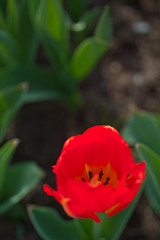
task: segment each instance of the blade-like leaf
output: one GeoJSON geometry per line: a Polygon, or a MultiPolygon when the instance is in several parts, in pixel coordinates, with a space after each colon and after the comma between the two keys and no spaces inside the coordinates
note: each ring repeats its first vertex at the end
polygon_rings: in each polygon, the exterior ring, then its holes
{"type": "Polygon", "coordinates": [[[35,23],[35,16],[39,5],[41,1],[42,0],[33,0],[35,1],[31,0],[28,0],[27,3],[28,3],[29,11],[31,18],[33,26],[35,23]]]}
{"type": "Polygon", "coordinates": [[[82,15],[80,19],[80,22],[84,22],[85,24],[85,31],[86,33],[91,30],[94,26],[102,9],[101,8],[97,6],[98,7],[94,7],[94,8],[89,10],[82,15]]]}
{"type": "Polygon", "coordinates": [[[15,0],[7,0],[7,21],[8,29],[11,34],[16,34],[18,30],[19,24],[19,12],[18,5],[15,0]]]}
{"type": "Polygon", "coordinates": [[[4,15],[1,7],[0,9],[0,29],[4,29],[2,30],[6,29],[6,24],[4,19],[4,15]]]}
{"type": "Polygon", "coordinates": [[[10,123],[11,123],[16,113],[19,109],[23,103],[23,98],[26,91],[26,84],[22,84],[11,88],[9,88],[5,90],[1,90],[0,93],[0,141],[2,140],[10,123]]]}
{"type": "Polygon", "coordinates": [[[158,213],[160,217],[160,174],[159,176],[160,170],[160,156],[159,156],[148,147],[143,144],[138,144],[137,148],[139,156],[141,161],[146,161],[147,163],[147,176],[146,193],[152,207],[156,213],[157,215],[158,213]]]}
{"type": "Polygon", "coordinates": [[[81,237],[81,233],[79,230],[76,226],[74,221],[71,222],[63,220],[62,219],[53,209],[44,207],[33,206],[29,206],[28,210],[29,216],[33,225],[41,237],[45,240],[67,240],[65,239],[73,240],[77,240],[84,239],[81,237]]]}
{"type": "Polygon", "coordinates": [[[36,18],[37,18],[37,23],[41,29],[42,29],[55,39],[57,42],[62,41],[65,37],[65,30],[66,32],[65,25],[65,20],[63,10],[62,10],[60,2],[56,0],[41,0],[41,2],[39,6],[36,18]]]}
{"type": "Polygon", "coordinates": [[[9,66],[14,66],[19,63],[20,57],[20,56],[19,52],[18,47],[14,39],[9,33],[4,31],[5,30],[0,30],[0,54],[1,60],[7,64],[9,66]]]}
{"type": "Polygon", "coordinates": [[[41,2],[36,13],[36,16],[35,21],[37,30],[43,43],[47,53],[50,58],[56,66],[62,68],[66,63],[67,65],[68,53],[68,33],[67,29],[68,29],[66,22],[67,22],[59,1],[55,0],[41,0],[41,2]]]}
{"type": "Polygon", "coordinates": [[[95,30],[95,38],[100,39],[98,40],[104,41],[109,43],[111,41],[113,34],[113,28],[112,26],[110,14],[109,7],[105,7],[99,20],[95,30]]]}
{"type": "Polygon", "coordinates": [[[0,150],[0,199],[4,198],[3,197],[3,188],[5,187],[4,184],[6,176],[7,171],[8,169],[9,163],[14,152],[18,142],[15,138],[14,140],[12,140],[5,144],[0,150]]]}
{"type": "Polygon", "coordinates": [[[20,16],[19,30],[17,33],[16,37],[15,37],[19,48],[20,54],[20,56],[21,62],[19,63],[24,65],[29,64],[33,65],[36,59],[38,50],[38,35],[34,28],[29,10],[28,1],[29,0],[25,1],[24,2],[20,8],[19,12],[20,16]],[[24,25],[25,27],[25,32],[24,29],[24,25]]]}
{"type": "Polygon", "coordinates": [[[38,101],[48,99],[59,99],[61,98],[63,93],[60,91],[59,86],[59,80],[56,74],[50,70],[46,68],[42,67],[25,67],[23,68],[16,68],[12,70],[4,71],[0,73],[0,89],[4,89],[8,86],[13,86],[23,81],[27,82],[29,86],[29,90],[26,94],[24,100],[28,102],[34,101],[38,101]]]}
{"type": "Polygon", "coordinates": [[[98,41],[94,38],[91,38],[84,40],[78,47],[75,51],[71,60],[71,64],[70,68],[72,76],[78,80],[82,79],[88,75],[93,69],[102,56],[103,56],[107,49],[107,45],[99,41],[98,41]]]}
{"type": "Polygon", "coordinates": [[[66,0],[65,3],[67,10],[74,22],[77,22],[81,16],[84,12],[87,6],[88,2],[88,0],[66,0]]]}
{"type": "Polygon", "coordinates": [[[86,237],[87,240],[92,239],[94,239],[94,234],[93,229],[94,225],[93,227],[94,224],[92,219],[74,219],[75,222],[80,229],[86,237]]]}
{"type": "Polygon", "coordinates": [[[36,163],[32,162],[23,162],[16,164],[8,170],[6,179],[5,183],[5,187],[3,193],[3,203],[1,200],[0,207],[0,214],[1,214],[13,207],[16,204],[23,198],[32,190],[33,190],[38,183],[42,178],[44,174],[40,168],[38,167],[36,163]]]}
{"type": "Polygon", "coordinates": [[[150,203],[150,204],[157,215],[160,217],[160,193],[159,195],[160,191],[160,186],[158,185],[156,185],[156,179],[154,175],[151,175],[152,172],[150,170],[149,179],[146,184],[146,194],[148,199],[150,203]]]}
{"type": "Polygon", "coordinates": [[[53,64],[60,72],[68,63],[68,53],[65,47],[65,45],[60,44],[60,43],[53,39],[51,39],[53,38],[44,32],[42,30],[40,33],[40,37],[42,41],[44,48],[48,56],[53,63],[53,64]]]}
{"type": "Polygon", "coordinates": [[[102,9],[99,7],[94,7],[94,8],[87,11],[83,14],[79,20],[79,22],[72,24],[70,24],[71,28],[71,29],[74,33],[74,35],[73,35],[76,42],[79,43],[84,40],[86,36],[90,35],[94,28],[97,21],[98,17],[99,16],[102,9]]]}
{"type": "Polygon", "coordinates": [[[138,144],[136,148],[137,148],[139,156],[142,161],[146,161],[148,165],[156,176],[159,181],[159,186],[160,184],[160,156],[159,156],[151,149],[145,145],[143,144],[138,144]]]}
{"type": "Polygon", "coordinates": [[[17,204],[15,205],[10,209],[3,214],[3,215],[5,218],[15,220],[13,221],[18,220],[23,221],[27,219],[28,215],[27,217],[27,213],[25,207],[20,205],[21,204],[17,204]]]}
{"type": "Polygon", "coordinates": [[[159,155],[160,155],[160,125],[158,122],[159,116],[157,116],[153,114],[145,112],[134,111],[130,121],[129,122],[122,131],[122,134],[126,141],[132,144],[138,143],[142,143],[146,145],[159,155]]]}

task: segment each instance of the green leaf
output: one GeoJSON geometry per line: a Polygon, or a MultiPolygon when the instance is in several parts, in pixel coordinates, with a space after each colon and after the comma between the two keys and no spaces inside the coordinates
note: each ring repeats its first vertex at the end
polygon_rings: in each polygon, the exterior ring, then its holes
{"type": "Polygon", "coordinates": [[[37,231],[40,236],[45,240],[67,240],[65,239],[74,240],[78,240],[82,239],[81,234],[74,221],[68,221],[62,220],[62,219],[53,209],[45,207],[31,206],[29,206],[28,211],[30,219],[33,225],[37,231]]]}
{"type": "Polygon", "coordinates": [[[14,117],[21,106],[23,102],[23,98],[26,91],[26,84],[22,84],[11,88],[9,88],[5,90],[0,90],[0,141],[2,140],[10,123],[11,123],[14,117]]]}
{"type": "Polygon", "coordinates": [[[56,0],[41,0],[41,2],[39,5],[36,15],[36,27],[44,46],[47,53],[50,58],[56,66],[56,67],[61,69],[61,68],[67,64],[68,58],[68,34],[67,27],[65,15],[62,10],[60,3],[56,0]]]}
{"type": "Polygon", "coordinates": [[[146,145],[152,149],[153,151],[159,155],[160,155],[160,144],[159,146],[160,140],[160,125],[158,121],[159,117],[159,115],[155,115],[150,113],[144,112],[134,111],[132,116],[128,124],[126,124],[126,125],[122,131],[122,135],[125,139],[127,141],[132,144],[138,143],[142,143],[146,145]]]}
{"type": "Polygon", "coordinates": [[[68,0],[66,1],[65,2],[65,3],[67,10],[71,17],[74,21],[75,22],[77,22],[81,16],[84,12],[87,6],[88,2],[88,0],[68,0]]]}
{"type": "Polygon", "coordinates": [[[0,30],[0,54],[1,60],[7,64],[9,66],[14,66],[19,63],[20,56],[19,53],[18,47],[13,37],[8,33],[3,30],[0,30]]]}
{"type": "Polygon", "coordinates": [[[91,38],[84,40],[77,48],[75,51],[71,60],[71,63],[70,68],[72,76],[78,80],[85,78],[93,69],[102,56],[104,55],[107,49],[107,45],[103,43],[98,41],[94,38],[91,38]]]}
{"type": "Polygon", "coordinates": [[[20,205],[21,204],[16,204],[18,205],[15,205],[10,209],[3,214],[4,217],[8,219],[23,221],[27,219],[28,215],[27,217],[27,213],[25,207],[20,205]]]}
{"type": "Polygon", "coordinates": [[[19,83],[23,81],[27,82],[29,86],[29,90],[24,97],[24,101],[28,102],[37,101],[48,99],[61,99],[63,96],[63,92],[60,91],[59,82],[59,80],[56,74],[52,71],[46,68],[42,67],[24,67],[20,68],[16,68],[12,70],[4,71],[0,73],[0,89],[4,89],[8,87],[9,86],[14,86],[19,83]]]}
{"type": "Polygon", "coordinates": [[[113,35],[113,28],[112,26],[110,14],[109,7],[106,6],[103,11],[96,27],[95,32],[95,38],[96,38],[100,41],[108,42],[108,44],[111,40],[113,35]]]}
{"type": "MultiPolygon", "coordinates": [[[[24,2],[19,11],[20,11],[20,16],[19,31],[18,31],[16,36],[15,36],[18,46],[20,54],[20,58],[21,60],[19,65],[25,64],[26,65],[33,65],[36,59],[38,50],[38,43],[39,45],[37,33],[34,28],[29,10],[28,1],[28,0],[24,2]],[[25,32],[24,29],[24,25],[25,27],[25,32]],[[22,33],[23,31],[23,35],[22,33]]],[[[35,0],[34,1],[31,2],[35,2],[35,0]]]]}
{"type": "Polygon", "coordinates": [[[4,19],[4,15],[1,7],[0,9],[0,29],[1,29],[5,30],[6,28],[6,24],[4,19]]]}
{"type": "Polygon", "coordinates": [[[13,155],[18,142],[17,139],[13,139],[15,140],[12,140],[5,144],[0,150],[0,198],[1,200],[3,196],[2,195],[4,188],[5,187],[4,184],[6,176],[6,175],[8,168],[11,158],[13,155]]]}
{"type": "Polygon", "coordinates": [[[146,193],[152,207],[156,213],[157,215],[158,213],[160,217],[160,174],[159,176],[160,170],[160,156],[159,156],[148,147],[143,144],[138,144],[137,148],[139,156],[141,161],[146,161],[147,163],[147,176],[146,193]]]}
{"type": "Polygon", "coordinates": [[[50,36],[44,32],[43,31],[39,34],[42,36],[40,36],[45,50],[48,56],[53,63],[53,64],[58,71],[60,71],[65,68],[66,65],[67,67],[68,61],[68,53],[64,45],[61,44],[55,40],[50,36]]]}
{"type": "Polygon", "coordinates": [[[11,34],[13,34],[17,33],[19,26],[19,12],[18,5],[15,0],[7,0],[7,21],[8,29],[11,34]]]}
{"type": "Polygon", "coordinates": [[[60,1],[54,0],[41,0],[41,2],[38,9],[37,16],[37,23],[39,26],[41,28],[47,32],[52,38],[58,41],[58,42],[63,40],[65,37],[65,30],[66,32],[65,25],[65,20],[63,11],[59,2],[60,1]]]}
{"type": "Polygon", "coordinates": [[[33,0],[35,1],[31,0],[28,0],[27,3],[28,3],[29,11],[31,18],[33,26],[35,23],[35,16],[39,5],[41,1],[42,0],[33,0]]]}
{"type": "Polygon", "coordinates": [[[98,19],[98,17],[102,9],[99,7],[94,7],[94,8],[89,10],[83,14],[79,20],[80,21],[71,25],[71,29],[74,33],[74,37],[76,42],[79,43],[85,39],[85,35],[86,36],[90,35],[93,30],[96,23],[98,19]]]}
{"type": "Polygon", "coordinates": [[[160,217],[160,193],[159,195],[160,189],[160,185],[157,185],[157,180],[154,175],[151,175],[152,171],[151,170],[149,175],[150,175],[149,179],[146,184],[146,194],[148,199],[150,203],[150,204],[157,215],[160,217]]]}
{"type": "Polygon", "coordinates": [[[138,155],[139,153],[140,158],[142,161],[146,161],[148,165],[156,176],[159,181],[159,186],[160,184],[160,174],[159,176],[160,172],[160,156],[159,156],[151,149],[145,145],[143,144],[138,144],[136,148],[138,151],[138,155]]]}
{"type": "Polygon", "coordinates": [[[93,227],[94,223],[92,219],[74,219],[75,222],[80,229],[86,237],[86,239],[94,239],[93,227]]]}
{"type": "Polygon", "coordinates": [[[40,168],[38,167],[36,163],[32,162],[22,162],[14,165],[14,166],[9,168],[5,182],[5,187],[3,193],[3,203],[1,200],[0,207],[0,214],[1,214],[13,207],[16,204],[27,195],[30,191],[34,189],[44,175],[44,174],[40,168]]]}
{"type": "Polygon", "coordinates": [[[102,9],[101,8],[97,6],[98,7],[94,7],[94,8],[87,11],[81,16],[80,21],[80,22],[84,22],[85,24],[85,31],[86,33],[90,31],[94,26],[102,9]]]}

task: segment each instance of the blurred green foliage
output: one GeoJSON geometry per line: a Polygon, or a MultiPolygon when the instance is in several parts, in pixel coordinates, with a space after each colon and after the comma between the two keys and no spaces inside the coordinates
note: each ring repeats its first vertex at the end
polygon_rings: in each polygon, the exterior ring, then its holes
{"type": "Polygon", "coordinates": [[[79,84],[93,69],[106,52],[113,33],[109,10],[108,7],[101,8],[96,6],[88,10],[88,4],[86,0],[73,2],[69,0],[65,1],[53,0],[8,0],[0,2],[0,89],[4,89],[25,81],[28,82],[29,90],[24,101],[36,101],[48,99],[57,99],[66,103],[70,109],[77,109],[81,102],[81,98],[78,89],[79,84]],[[39,53],[44,60],[43,63],[39,63],[39,53]],[[42,46],[40,51],[38,48],[42,46]]]}
{"type": "Polygon", "coordinates": [[[129,123],[127,123],[122,132],[123,137],[131,144],[137,144],[136,147],[140,160],[141,161],[146,161],[147,167],[147,180],[145,190],[146,190],[146,194],[149,200],[151,205],[157,215],[158,214],[160,217],[160,115],[156,114],[152,114],[147,112],[139,111],[134,111],[130,120],[129,123]]]}
{"type": "Polygon", "coordinates": [[[17,112],[22,105],[24,101],[23,102],[24,98],[27,88],[27,85],[24,83],[6,89],[4,90],[0,90],[0,141],[2,141],[5,135],[8,128],[13,120],[14,117],[17,112]]]}
{"type": "Polygon", "coordinates": [[[23,162],[17,163],[12,166],[10,165],[10,161],[13,155],[15,150],[18,143],[18,139],[13,139],[8,142],[2,147],[0,149],[0,214],[3,214],[11,209],[23,198],[32,190],[34,189],[36,185],[37,185],[44,175],[44,174],[40,168],[38,167],[36,163],[32,162],[23,162]]]}

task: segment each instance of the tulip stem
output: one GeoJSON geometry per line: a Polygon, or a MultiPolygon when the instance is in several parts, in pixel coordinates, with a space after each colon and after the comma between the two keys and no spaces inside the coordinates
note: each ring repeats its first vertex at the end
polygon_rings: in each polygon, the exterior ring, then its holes
{"type": "Polygon", "coordinates": [[[101,220],[101,222],[99,223],[93,222],[93,232],[94,238],[95,240],[100,239],[102,233],[104,222],[104,216],[107,216],[103,214],[105,213],[97,213],[97,214],[101,220]]]}
{"type": "Polygon", "coordinates": [[[94,221],[90,219],[74,219],[76,227],[77,227],[80,232],[82,236],[82,240],[95,240],[93,232],[93,223],[94,221]]]}

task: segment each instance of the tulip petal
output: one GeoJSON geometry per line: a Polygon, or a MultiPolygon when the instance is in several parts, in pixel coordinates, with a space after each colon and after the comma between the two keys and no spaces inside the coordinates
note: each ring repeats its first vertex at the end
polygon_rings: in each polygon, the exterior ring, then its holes
{"type": "Polygon", "coordinates": [[[61,203],[63,207],[66,212],[70,217],[83,218],[89,218],[94,220],[98,223],[100,222],[100,218],[93,212],[88,210],[88,208],[84,206],[80,203],[74,201],[67,198],[62,197],[62,195],[58,194],[60,193],[54,190],[49,186],[46,183],[43,187],[44,191],[50,196],[54,197],[57,201],[61,203]]]}
{"type": "Polygon", "coordinates": [[[63,192],[64,190],[64,186],[66,182],[67,179],[74,179],[78,177],[79,176],[81,176],[84,171],[85,167],[85,153],[86,147],[85,145],[81,145],[74,148],[69,151],[67,151],[60,155],[59,159],[58,160],[56,170],[57,186],[58,190],[63,192]]]}
{"type": "Polygon", "coordinates": [[[107,209],[106,212],[109,217],[110,217],[127,207],[132,201],[136,195],[145,178],[145,162],[141,162],[143,163],[137,164],[131,169],[129,173],[128,174],[129,176],[124,182],[124,178],[117,188],[115,192],[116,193],[111,196],[111,201],[113,202],[113,206],[117,206],[112,209],[107,209]],[[117,204],[119,205],[116,205],[117,204]]]}
{"type": "Polygon", "coordinates": [[[59,202],[61,202],[62,198],[62,196],[59,192],[52,189],[49,185],[45,184],[44,183],[43,188],[44,192],[48,193],[46,194],[53,197],[59,202]]]}
{"type": "Polygon", "coordinates": [[[94,142],[88,145],[87,146],[85,154],[85,160],[87,165],[92,166],[96,166],[98,171],[98,166],[106,166],[109,160],[107,157],[107,154],[105,145],[101,141],[97,141],[95,142],[94,142]]]}
{"type": "MultiPolygon", "coordinates": [[[[67,214],[71,216],[71,217],[82,218],[88,218],[92,219],[98,223],[102,222],[101,221],[98,215],[94,213],[95,212],[89,210],[87,206],[82,205],[82,203],[76,202],[72,200],[67,202],[67,207],[71,213],[72,214],[67,214]]],[[[64,209],[66,210],[65,207],[64,209]]]]}
{"type": "Polygon", "coordinates": [[[96,142],[100,139],[103,143],[106,148],[106,156],[109,161],[110,161],[112,166],[116,171],[120,179],[123,175],[134,163],[134,160],[133,160],[131,151],[130,150],[128,145],[120,135],[117,130],[111,127],[106,125],[102,126],[95,126],[88,129],[83,135],[87,143],[91,141],[92,138],[92,142],[96,142]]]}
{"type": "MultiPolygon", "coordinates": [[[[100,156],[96,158],[94,162],[101,162],[110,161],[113,168],[118,172],[119,178],[123,177],[123,173],[129,169],[132,164],[133,166],[134,162],[131,152],[128,145],[120,135],[117,130],[107,125],[103,125],[105,126],[95,126],[90,128],[82,134],[69,138],[65,143],[63,148],[62,153],[70,152],[71,150],[69,164],[72,159],[74,159],[75,155],[73,152],[73,158],[72,155],[72,151],[76,148],[78,153],[80,153],[80,151],[78,151],[77,147],[83,149],[84,147],[85,146],[90,148],[90,152],[94,151],[94,147],[97,145],[98,152],[100,153],[100,156]],[[105,153],[102,156],[100,149],[106,149],[102,151],[105,153]]],[[[92,158],[87,158],[89,162],[90,162],[92,158]]],[[[57,163],[61,161],[59,159],[57,163]]],[[[99,154],[97,152],[96,156],[99,154]]],[[[91,155],[94,156],[94,154],[91,155]]]]}
{"type": "Polygon", "coordinates": [[[102,184],[97,184],[99,185],[95,186],[89,183],[85,182],[72,180],[68,180],[65,186],[67,194],[66,198],[72,199],[73,202],[80,204],[85,207],[92,212],[103,212],[106,210],[107,206],[108,208],[112,206],[112,204],[110,201],[110,196],[114,190],[112,187],[106,187],[102,184]]]}

